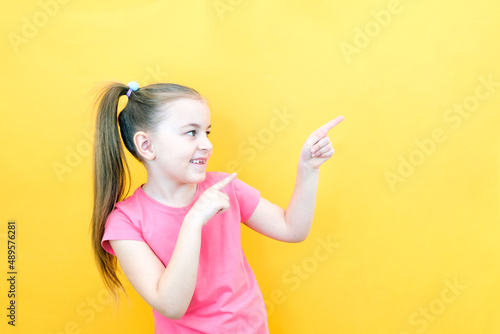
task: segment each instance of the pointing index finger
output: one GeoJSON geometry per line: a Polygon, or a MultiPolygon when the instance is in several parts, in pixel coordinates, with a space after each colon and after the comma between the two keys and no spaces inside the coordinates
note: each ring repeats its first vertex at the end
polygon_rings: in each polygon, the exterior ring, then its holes
{"type": "Polygon", "coordinates": [[[337,117],[326,124],[322,127],[324,130],[329,131],[334,127],[344,120],[344,116],[339,116],[337,117]]]}
{"type": "Polygon", "coordinates": [[[230,183],[237,177],[237,173],[235,171],[234,173],[228,176],[212,186],[212,188],[219,190],[221,190],[230,183]]]}

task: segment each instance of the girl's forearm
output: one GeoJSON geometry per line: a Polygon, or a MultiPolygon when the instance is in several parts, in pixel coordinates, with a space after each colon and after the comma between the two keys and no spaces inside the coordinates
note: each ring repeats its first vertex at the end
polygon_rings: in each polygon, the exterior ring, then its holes
{"type": "Polygon", "coordinates": [[[290,201],[285,212],[285,220],[288,228],[293,236],[293,239],[297,242],[305,240],[310,231],[314,215],[317,189],[319,176],[319,169],[309,168],[304,167],[299,164],[295,187],[290,201]]]}
{"type": "Polygon", "coordinates": [[[157,311],[168,318],[175,319],[181,318],[185,313],[190,303],[194,293],[197,278],[201,243],[201,225],[189,219],[189,214],[185,219],[181,227],[177,241],[171,259],[159,281],[157,289],[159,305],[157,311]]]}

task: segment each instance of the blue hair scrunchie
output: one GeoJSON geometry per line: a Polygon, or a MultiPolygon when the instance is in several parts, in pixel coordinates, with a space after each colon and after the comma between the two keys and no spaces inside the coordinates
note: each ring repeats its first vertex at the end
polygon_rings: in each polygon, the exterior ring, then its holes
{"type": "Polygon", "coordinates": [[[139,84],[137,82],[133,81],[131,82],[129,82],[128,85],[129,89],[126,95],[128,96],[126,97],[130,97],[130,95],[132,92],[133,91],[137,91],[139,88],[139,84]]]}

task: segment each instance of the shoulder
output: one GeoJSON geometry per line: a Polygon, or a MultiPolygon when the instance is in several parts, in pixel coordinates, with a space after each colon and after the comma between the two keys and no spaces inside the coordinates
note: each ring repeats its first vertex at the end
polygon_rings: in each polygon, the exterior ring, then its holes
{"type": "Polygon", "coordinates": [[[125,208],[134,206],[140,204],[138,203],[144,200],[143,192],[144,193],[141,186],[137,188],[136,188],[132,195],[131,195],[127,197],[123,200],[117,203],[116,202],[115,208],[125,208]]]}
{"type": "Polygon", "coordinates": [[[108,220],[113,219],[119,219],[128,218],[132,221],[133,216],[137,215],[141,210],[142,206],[142,202],[144,201],[142,194],[143,190],[139,186],[132,195],[119,202],[115,204],[115,206],[113,210],[108,217],[108,220]]]}
{"type": "Polygon", "coordinates": [[[114,208],[108,216],[106,220],[104,232],[101,242],[102,247],[111,254],[115,256],[115,254],[109,243],[109,240],[119,240],[123,239],[144,241],[142,234],[142,209],[140,205],[138,197],[139,197],[138,190],[136,190],[131,196],[120,202],[116,203],[114,208]]]}

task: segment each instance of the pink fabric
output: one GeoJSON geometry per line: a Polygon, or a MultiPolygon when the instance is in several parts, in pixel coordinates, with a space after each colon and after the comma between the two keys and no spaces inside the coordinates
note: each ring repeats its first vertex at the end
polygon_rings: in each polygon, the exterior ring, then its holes
{"type": "MultiPolygon", "coordinates": [[[[215,215],[203,228],[198,275],[194,295],[185,315],[180,320],[171,320],[153,310],[155,322],[155,333],[181,334],[200,333],[236,334],[241,333],[269,333],[267,321],[267,316],[263,298],[253,273],[242,251],[240,233],[241,222],[245,222],[254,211],[260,199],[260,192],[238,179],[236,179],[222,190],[230,197],[230,208],[224,213],[215,215]]],[[[166,206],[152,199],[139,187],[132,196],[117,204],[107,221],[102,243],[103,248],[115,256],[108,240],[137,240],[146,242],[166,267],[171,257],[184,216],[205,190],[228,175],[227,173],[207,172],[205,182],[199,183],[193,201],[188,207],[176,208],[166,206]]]]}

